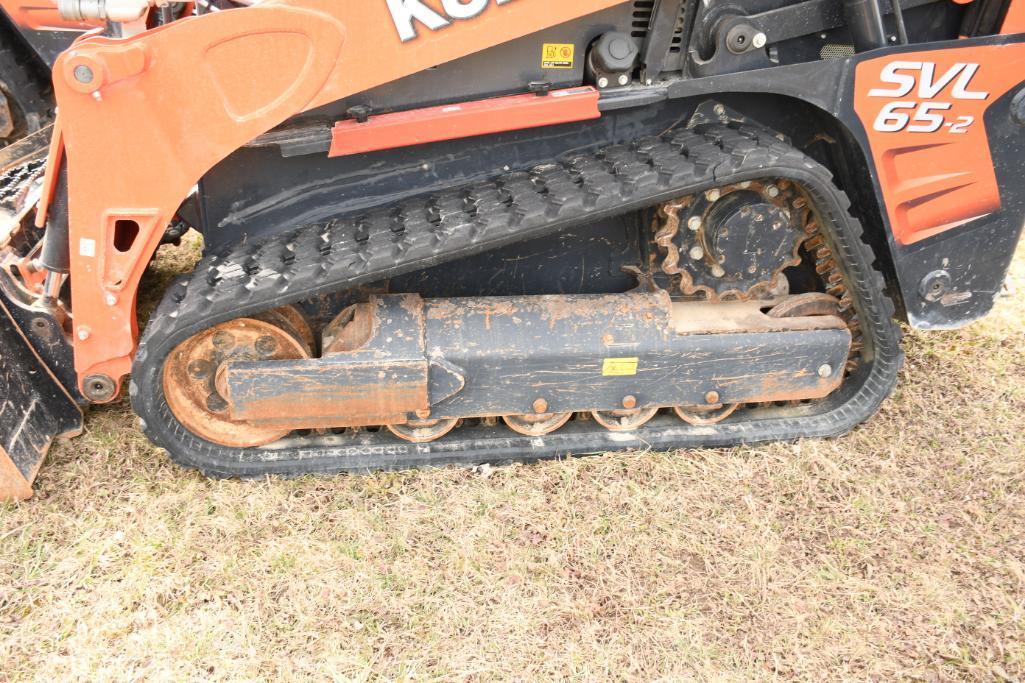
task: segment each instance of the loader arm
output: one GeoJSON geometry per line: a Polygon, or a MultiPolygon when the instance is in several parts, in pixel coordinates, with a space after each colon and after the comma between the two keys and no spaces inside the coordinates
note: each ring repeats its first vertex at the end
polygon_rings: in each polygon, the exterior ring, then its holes
{"type": "MultiPolygon", "coordinates": [[[[413,17],[400,18],[398,28],[387,3],[358,0],[273,0],[254,7],[189,18],[127,40],[87,37],[61,56],[54,69],[54,80],[68,161],[72,285],[75,302],[75,364],[83,390],[89,393],[90,379],[101,378],[104,386],[118,385],[129,370],[136,346],[135,300],[139,279],[177,208],[203,174],[231,152],[295,114],[501,43],[621,3],[625,0],[513,0],[496,3],[471,3],[488,8],[476,15],[435,24],[435,31],[416,20],[418,30],[432,34],[402,41],[380,36],[382,27],[398,31],[412,23],[413,17]],[[119,229],[136,233],[128,248],[114,249],[119,229]]],[[[107,391],[93,400],[112,400],[117,392],[107,391]]]]}

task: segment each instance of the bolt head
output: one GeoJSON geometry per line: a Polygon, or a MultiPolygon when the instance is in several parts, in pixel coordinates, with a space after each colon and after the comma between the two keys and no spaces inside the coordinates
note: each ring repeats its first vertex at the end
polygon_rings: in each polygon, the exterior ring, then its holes
{"type": "Polygon", "coordinates": [[[538,398],[533,402],[532,407],[536,414],[543,414],[547,412],[548,408],[548,404],[546,400],[542,398],[538,398]]]}
{"type": "Polygon", "coordinates": [[[687,225],[690,230],[695,232],[699,230],[702,226],[702,220],[699,216],[694,216],[689,219],[687,225]]]}
{"type": "Polygon", "coordinates": [[[212,371],[212,368],[210,363],[204,360],[197,360],[190,363],[187,368],[187,371],[190,378],[196,381],[200,381],[209,377],[212,371]]]}
{"type": "Polygon", "coordinates": [[[78,339],[82,341],[89,339],[91,335],[90,331],[87,328],[83,327],[78,330],[77,335],[78,339]]]}
{"type": "Polygon", "coordinates": [[[715,405],[719,404],[721,398],[719,393],[715,391],[710,391],[706,393],[705,398],[706,403],[710,405],[715,405]]]}
{"type": "Polygon", "coordinates": [[[115,294],[109,293],[105,296],[105,303],[109,306],[116,306],[118,302],[118,298],[115,294]]]}
{"type": "Polygon", "coordinates": [[[603,76],[598,79],[597,84],[599,88],[604,88],[608,87],[609,83],[608,78],[603,76]]]}
{"type": "Polygon", "coordinates": [[[76,66],[73,71],[74,77],[79,83],[86,84],[93,82],[94,74],[91,68],[88,66],[79,64],[81,65],[76,66]]]}
{"type": "Polygon", "coordinates": [[[622,404],[625,409],[634,409],[637,404],[637,400],[635,396],[631,395],[627,395],[627,396],[623,398],[622,404]]]}
{"type": "Polygon", "coordinates": [[[261,336],[255,343],[255,350],[261,357],[268,358],[274,355],[278,348],[278,342],[273,336],[261,336]]]}
{"type": "Polygon", "coordinates": [[[767,38],[766,34],[762,32],[758,32],[753,36],[752,40],[752,44],[754,48],[759,49],[763,48],[767,42],[767,38]]]}
{"type": "Polygon", "coordinates": [[[827,364],[824,364],[819,367],[818,371],[818,375],[822,378],[828,378],[833,375],[833,370],[831,366],[827,364]]]}
{"type": "Polygon", "coordinates": [[[705,252],[703,248],[698,245],[694,245],[689,251],[689,255],[691,259],[696,260],[701,260],[704,258],[705,252]]]}
{"type": "Polygon", "coordinates": [[[224,330],[222,330],[215,333],[212,340],[212,343],[215,348],[223,351],[232,348],[235,344],[235,340],[232,334],[224,330]]]}
{"type": "Polygon", "coordinates": [[[717,189],[711,189],[706,192],[705,196],[708,201],[713,202],[717,201],[721,196],[721,192],[717,189]]]}
{"type": "Polygon", "coordinates": [[[716,264],[711,270],[711,274],[716,278],[721,278],[725,276],[725,271],[720,265],[716,264]]]}
{"type": "Polygon", "coordinates": [[[721,104],[716,104],[713,110],[716,115],[721,116],[725,114],[725,107],[721,104]]]}
{"type": "Polygon", "coordinates": [[[627,86],[630,82],[630,76],[627,74],[621,74],[618,78],[618,82],[620,86],[627,86]]]}
{"type": "Polygon", "coordinates": [[[424,420],[429,418],[432,412],[428,409],[417,410],[415,414],[418,418],[424,420]]]}
{"type": "Polygon", "coordinates": [[[766,189],[766,194],[770,197],[774,198],[778,196],[780,192],[778,187],[774,185],[769,185],[766,189]]]}

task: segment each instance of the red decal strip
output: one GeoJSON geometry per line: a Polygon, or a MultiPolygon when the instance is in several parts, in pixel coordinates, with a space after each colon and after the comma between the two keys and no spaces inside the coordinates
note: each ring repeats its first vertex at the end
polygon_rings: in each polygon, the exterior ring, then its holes
{"type": "Polygon", "coordinates": [[[601,114],[598,108],[599,93],[591,86],[552,91],[547,95],[525,94],[373,116],[364,124],[351,119],[336,123],[333,129],[329,157],[336,157],[395,148],[599,118],[601,114]]]}

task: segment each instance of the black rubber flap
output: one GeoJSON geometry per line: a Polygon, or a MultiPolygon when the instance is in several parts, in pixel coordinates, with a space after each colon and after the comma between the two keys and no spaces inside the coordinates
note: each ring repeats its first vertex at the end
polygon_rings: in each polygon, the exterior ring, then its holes
{"type": "Polygon", "coordinates": [[[6,303],[0,298],[0,499],[23,499],[31,496],[31,484],[54,439],[59,436],[73,436],[81,432],[83,425],[83,414],[80,408],[59,383],[34,350],[12,317],[6,303]]]}

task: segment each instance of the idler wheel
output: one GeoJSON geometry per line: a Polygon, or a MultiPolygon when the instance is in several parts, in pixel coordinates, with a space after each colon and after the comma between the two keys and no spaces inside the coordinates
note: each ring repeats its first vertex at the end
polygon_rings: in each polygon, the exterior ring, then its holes
{"type": "Polygon", "coordinates": [[[232,420],[229,413],[229,404],[217,387],[218,372],[230,361],[298,360],[311,357],[313,335],[301,314],[290,308],[274,310],[257,318],[241,318],[220,324],[196,335],[179,345],[166,360],[163,373],[163,388],[168,406],[179,422],[192,433],[210,442],[229,447],[246,448],[262,446],[278,440],[289,434],[290,430],[255,426],[247,422],[232,420]]]}

